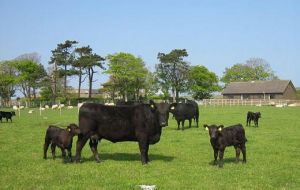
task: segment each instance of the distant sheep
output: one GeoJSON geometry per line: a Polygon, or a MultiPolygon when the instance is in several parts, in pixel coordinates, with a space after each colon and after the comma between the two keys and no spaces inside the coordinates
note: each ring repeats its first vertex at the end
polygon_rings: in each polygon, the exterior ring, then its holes
{"type": "Polygon", "coordinates": [[[60,108],[60,109],[65,107],[65,105],[63,104],[59,104],[58,108],[60,108]]]}
{"type": "Polygon", "coordinates": [[[57,104],[53,104],[55,105],[52,105],[51,109],[57,109],[59,106],[57,104]]]}
{"type": "Polygon", "coordinates": [[[31,114],[35,111],[33,110],[29,110],[28,113],[31,114]]]}
{"type": "Polygon", "coordinates": [[[45,105],[45,109],[49,109],[49,106],[47,105],[45,105]]]}
{"type": "Polygon", "coordinates": [[[13,106],[13,110],[18,110],[19,109],[18,106],[13,106]]]}
{"type": "Polygon", "coordinates": [[[73,109],[73,106],[67,106],[67,109],[73,109]]]}

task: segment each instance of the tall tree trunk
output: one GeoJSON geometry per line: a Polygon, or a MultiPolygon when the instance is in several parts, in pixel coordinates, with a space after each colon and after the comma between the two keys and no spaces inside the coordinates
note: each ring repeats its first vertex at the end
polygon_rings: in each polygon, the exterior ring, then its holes
{"type": "Polygon", "coordinates": [[[55,60],[54,65],[54,71],[53,75],[54,73],[53,80],[54,85],[53,94],[53,102],[55,102],[57,94],[57,64],[55,60]]]}
{"type": "Polygon", "coordinates": [[[173,102],[176,102],[176,99],[175,90],[173,86],[171,91],[172,91],[173,102]]]}
{"type": "Polygon", "coordinates": [[[64,77],[64,95],[66,98],[67,81],[67,74],[66,73],[67,69],[67,65],[64,65],[64,72],[65,70],[64,77]]]}
{"type": "Polygon", "coordinates": [[[82,78],[82,69],[83,68],[79,67],[79,78],[78,91],[78,98],[80,98],[81,85],[82,81],[81,82],[82,78]]]}
{"type": "Polygon", "coordinates": [[[89,68],[89,93],[88,97],[91,98],[92,92],[92,84],[93,80],[92,82],[93,78],[93,74],[94,74],[93,68],[89,68]]]}

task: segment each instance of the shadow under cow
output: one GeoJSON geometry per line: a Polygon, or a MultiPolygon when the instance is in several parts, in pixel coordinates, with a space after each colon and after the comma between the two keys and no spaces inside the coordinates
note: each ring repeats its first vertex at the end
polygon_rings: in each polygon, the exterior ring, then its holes
{"type": "MultiPolygon", "coordinates": [[[[141,159],[141,158],[140,154],[136,153],[101,153],[100,156],[100,160],[103,161],[107,160],[122,161],[140,161],[141,159]]],[[[152,162],[150,161],[158,160],[166,162],[170,162],[174,160],[175,157],[170,156],[166,156],[158,154],[149,154],[150,163],[152,162]]],[[[82,160],[83,162],[88,161],[94,161],[95,163],[95,160],[93,156],[92,156],[88,158],[82,157],[82,160]]]]}

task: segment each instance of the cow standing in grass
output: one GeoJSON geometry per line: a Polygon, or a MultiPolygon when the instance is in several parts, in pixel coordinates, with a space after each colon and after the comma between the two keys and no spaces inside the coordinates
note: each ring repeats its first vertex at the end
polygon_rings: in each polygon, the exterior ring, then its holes
{"type": "Polygon", "coordinates": [[[15,111],[8,112],[2,111],[0,111],[0,120],[2,123],[2,118],[6,118],[7,123],[9,119],[12,123],[12,116],[13,116],[17,115],[15,113],[15,111]]]}
{"type": "Polygon", "coordinates": [[[256,127],[258,127],[258,121],[260,117],[261,119],[261,113],[259,112],[254,112],[248,111],[247,115],[247,119],[246,123],[247,122],[246,126],[250,126],[251,125],[251,121],[253,120],[256,127]]]}
{"type": "Polygon", "coordinates": [[[72,157],[71,152],[72,147],[73,137],[79,133],[79,129],[77,125],[75,124],[71,124],[65,129],[59,128],[55,126],[51,125],[48,128],[46,132],[45,138],[44,151],[44,159],[47,159],[47,151],[50,144],[51,144],[52,157],[55,159],[55,149],[57,145],[61,150],[62,152],[62,157],[65,158],[66,154],[65,149],[69,150],[68,151],[68,156],[70,161],[72,161],[72,157]]]}
{"type": "Polygon", "coordinates": [[[234,147],[236,151],[236,162],[240,162],[239,161],[240,152],[242,151],[243,157],[243,162],[246,163],[246,148],[245,144],[247,140],[245,136],[245,132],[243,126],[240,124],[238,124],[224,128],[223,124],[219,126],[215,125],[211,125],[209,126],[205,124],[204,128],[209,131],[210,139],[211,144],[214,151],[214,163],[217,164],[217,159],[219,155],[219,167],[223,167],[223,159],[225,148],[229,146],[234,146],[234,147]]]}
{"type": "Polygon", "coordinates": [[[100,161],[99,155],[97,150],[97,146],[101,139],[105,139],[115,143],[115,142],[130,141],[137,141],[140,149],[142,164],[147,164],[149,161],[148,153],[149,145],[159,142],[162,130],[162,127],[166,126],[167,124],[169,105],[166,103],[157,104],[150,100],[150,104],[140,104],[132,106],[109,106],[93,103],[84,103],[80,109],[79,116],[79,125],[80,133],[78,136],[76,151],[76,162],[80,162],[82,148],[89,138],[90,140],[89,144],[96,161],[100,161]]]}
{"type": "Polygon", "coordinates": [[[196,124],[198,128],[199,116],[199,110],[198,106],[196,102],[191,103],[191,102],[187,103],[174,103],[170,105],[170,111],[173,115],[174,116],[176,121],[177,121],[178,131],[180,128],[180,124],[182,125],[181,129],[184,130],[184,124],[185,120],[188,120],[189,122],[189,128],[191,128],[191,123],[193,119],[196,120],[196,124]]]}

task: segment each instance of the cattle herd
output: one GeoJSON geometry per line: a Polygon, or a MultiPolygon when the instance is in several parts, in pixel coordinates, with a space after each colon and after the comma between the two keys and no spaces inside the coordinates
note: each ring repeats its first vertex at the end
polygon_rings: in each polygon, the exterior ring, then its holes
{"type": "MultiPolygon", "coordinates": [[[[114,143],[125,141],[133,141],[138,142],[142,164],[147,164],[150,160],[148,155],[149,145],[159,142],[162,132],[162,128],[168,126],[169,114],[171,112],[177,123],[178,129],[184,130],[184,124],[185,120],[189,120],[189,129],[194,119],[197,128],[199,125],[199,106],[195,101],[187,100],[185,102],[168,104],[169,103],[156,103],[150,100],[148,104],[137,102],[119,102],[116,106],[93,103],[85,103],[80,107],[79,114],[79,126],[73,123],[63,129],[53,125],[49,126],[46,131],[44,147],[44,159],[47,159],[47,151],[50,144],[53,159],[55,159],[55,150],[56,146],[60,148],[65,162],[66,160],[73,161],[71,152],[73,137],[78,136],[75,159],[77,163],[81,161],[81,151],[89,139],[89,145],[96,161],[101,162],[97,148],[102,138],[108,140],[114,143]],[[66,156],[66,149],[68,152],[68,156],[66,156]]],[[[239,162],[240,151],[243,155],[243,163],[246,163],[246,148],[245,144],[247,141],[244,128],[241,124],[238,124],[226,127],[222,125],[210,125],[204,124],[203,127],[209,132],[210,142],[214,152],[214,164],[218,164],[221,168],[223,165],[223,159],[225,148],[229,146],[234,146],[236,153],[236,162],[239,162]]],[[[249,112],[247,114],[246,126],[250,125],[252,120],[257,128],[258,126],[258,121],[261,116],[260,112],[249,112]]],[[[3,118],[12,122],[12,118],[15,114],[15,111],[9,112],[0,111],[0,117],[1,123],[3,118]]]]}

